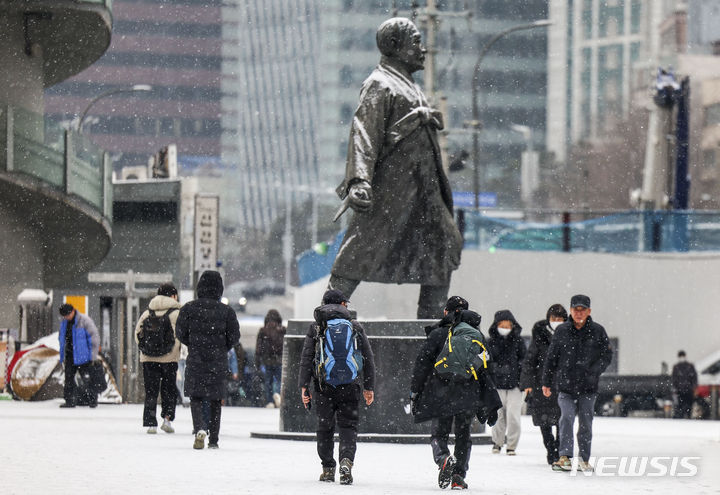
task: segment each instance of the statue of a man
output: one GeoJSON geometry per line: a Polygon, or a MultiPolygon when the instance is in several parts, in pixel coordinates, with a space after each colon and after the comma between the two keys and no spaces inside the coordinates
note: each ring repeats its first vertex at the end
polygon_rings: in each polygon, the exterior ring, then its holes
{"type": "Polygon", "coordinates": [[[443,305],[447,298],[451,274],[459,265],[463,238],[453,220],[453,204],[450,186],[442,166],[436,131],[443,129],[442,113],[429,107],[425,96],[412,77],[412,73],[424,68],[425,52],[418,29],[408,18],[392,18],[382,23],[377,32],[377,44],[382,56],[379,64],[363,84],[350,132],[345,179],[337,189],[338,195],[355,211],[333,266],[329,286],[340,290],[349,298],[361,280],[388,283],[412,283],[421,285],[417,318],[436,318],[442,316],[443,305]]]}

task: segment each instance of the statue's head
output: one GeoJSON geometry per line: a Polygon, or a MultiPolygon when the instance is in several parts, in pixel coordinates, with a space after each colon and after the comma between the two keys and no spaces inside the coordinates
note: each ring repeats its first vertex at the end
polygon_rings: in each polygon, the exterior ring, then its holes
{"type": "Polygon", "coordinates": [[[420,32],[415,25],[410,19],[397,17],[386,20],[382,23],[377,30],[376,39],[377,45],[382,55],[400,62],[410,73],[424,69],[424,63],[426,50],[422,45],[420,32]]]}

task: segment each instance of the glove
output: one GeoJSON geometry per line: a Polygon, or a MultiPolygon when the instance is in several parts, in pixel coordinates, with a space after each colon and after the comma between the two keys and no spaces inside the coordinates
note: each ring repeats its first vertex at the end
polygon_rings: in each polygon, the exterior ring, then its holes
{"type": "Polygon", "coordinates": [[[411,413],[414,417],[417,413],[417,410],[419,397],[419,393],[415,392],[414,392],[410,394],[411,409],[411,413]]]}
{"type": "Polygon", "coordinates": [[[360,181],[352,184],[349,189],[348,194],[348,200],[351,208],[357,212],[362,213],[370,210],[372,203],[372,195],[371,186],[365,181],[360,181]]]}
{"type": "Polygon", "coordinates": [[[488,414],[487,422],[486,420],[487,425],[491,427],[494,426],[498,419],[498,415],[497,411],[499,411],[497,409],[492,411],[488,414]]]}

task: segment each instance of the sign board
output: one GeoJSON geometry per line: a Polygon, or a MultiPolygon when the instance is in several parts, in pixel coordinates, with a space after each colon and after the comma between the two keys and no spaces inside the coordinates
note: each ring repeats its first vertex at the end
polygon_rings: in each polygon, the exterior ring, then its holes
{"type": "Polygon", "coordinates": [[[64,302],[73,306],[79,313],[87,314],[87,309],[88,305],[87,296],[81,295],[65,295],[64,298],[64,302]]]}
{"type": "MultiPolygon", "coordinates": [[[[474,196],[473,192],[469,191],[453,191],[453,202],[455,208],[475,208],[474,196]]],[[[493,192],[482,192],[478,194],[479,204],[480,207],[497,207],[497,193],[493,192]]]]}
{"type": "Polygon", "coordinates": [[[194,271],[200,273],[206,270],[216,270],[218,254],[219,195],[199,194],[195,196],[194,244],[194,271]]]}

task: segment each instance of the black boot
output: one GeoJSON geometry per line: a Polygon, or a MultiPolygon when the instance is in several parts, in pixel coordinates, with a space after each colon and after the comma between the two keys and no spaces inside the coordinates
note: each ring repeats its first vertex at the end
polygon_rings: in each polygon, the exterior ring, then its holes
{"type": "Polygon", "coordinates": [[[340,484],[349,485],[353,483],[352,470],[353,462],[346,458],[343,458],[340,462],[340,484]]]}
{"type": "Polygon", "coordinates": [[[335,468],[334,466],[332,467],[323,467],[323,470],[321,475],[320,476],[319,481],[326,482],[334,482],[335,480],[335,468]]]}

